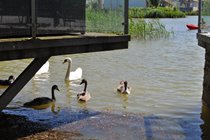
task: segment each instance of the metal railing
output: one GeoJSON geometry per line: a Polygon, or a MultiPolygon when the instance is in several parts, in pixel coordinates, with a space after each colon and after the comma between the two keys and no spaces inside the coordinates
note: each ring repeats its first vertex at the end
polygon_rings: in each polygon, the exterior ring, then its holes
{"type": "Polygon", "coordinates": [[[84,34],[86,32],[100,32],[122,34],[128,34],[128,0],[104,0],[99,4],[100,0],[37,0],[0,0],[0,38],[5,37],[9,37],[28,36],[34,38],[38,36],[53,35],[67,34],[78,33],[84,34]]]}

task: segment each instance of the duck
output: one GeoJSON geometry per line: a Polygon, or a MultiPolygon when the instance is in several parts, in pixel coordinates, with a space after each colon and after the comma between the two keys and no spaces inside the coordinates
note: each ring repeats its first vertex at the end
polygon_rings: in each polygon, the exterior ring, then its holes
{"type": "Polygon", "coordinates": [[[128,82],[126,81],[121,81],[119,86],[117,87],[117,91],[120,93],[126,94],[130,94],[131,92],[131,88],[132,87],[128,86],[128,82]]]}
{"type": "Polygon", "coordinates": [[[36,73],[36,75],[41,75],[39,74],[47,73],[49,70],[49,61],[47,61],[36,73]]]}
{"type": "Polygon", "coordinates": [[[11,85],[14,81],[15,79],[13,75],[10,75],[8,79],[6,80],[0,80],[0,85],[7,86],[11,85]]]}
{"type": "Polygon", "coordinates": [[[82,68],[78,67],[76,70],[71,72],[72,63],[72,59],[71,58],[67,58],[63,61],[63,65],[64,63],[68,63],[68,68],[66,72],[65,81],[69,81],[78,80],[82,78],[82,68]]]}
{"type": "Polygon", "coordinates": [[[31,101],[27,102],[22,105],[25,107],[32,107],[33,108],[35,106],[39,106],[49,104],[55,102],[56,100],[54,93],[55,90],[60,91],[57,85],[53,85],[51,89],[52,97],[53,98],[45,97],[40,97],[36,98],[31,101]]]}
{"type": "Polygon", "coordinates": [[[83,79],[80,84],[80,85],[84,83],[85,84],[84,89],[82,93],[77,94],[77,99],[80,101],[87,101],[91,98],[90,94],[87,90],[87,80],[85,79],[83,79]]]}

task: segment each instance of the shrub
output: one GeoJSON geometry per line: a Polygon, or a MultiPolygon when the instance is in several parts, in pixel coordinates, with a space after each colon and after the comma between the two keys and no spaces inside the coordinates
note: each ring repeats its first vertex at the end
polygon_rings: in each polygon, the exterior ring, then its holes
{"type": "Polygon", "coordinates": [[[146,21],[143,19],[130,19],[129,30],[129,32],[132,38],[148,40],[164,38],[166,38],[170,37],[170,32],[169,32],[166,30],[164,25],[159,22],[159,20],[146,21]]]}
{"type": "Polygon", "coordinates": [[[164,7],[159,7],[155,8],[130,8],[129,11],[129,16],[132,18],[181,18],[185,17],[185,13],[182,12],[177,10],[176,8],[164,7]]]}

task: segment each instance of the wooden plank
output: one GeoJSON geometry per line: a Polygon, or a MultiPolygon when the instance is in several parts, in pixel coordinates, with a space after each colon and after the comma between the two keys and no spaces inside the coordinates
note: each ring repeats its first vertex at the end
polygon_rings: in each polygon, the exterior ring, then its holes
{"type": "Polygon", "coordinates": [[[130,40],[130,36],[128,35],[121,35],[115,36],[111,35],[103,36],[85,35],[87,36],[73,36],[51,37],[43,37],[35,40],[29,39],[15,41],[5,40],[6,41],[0,43],[0,61],[9,60],[20,59],[31,58],[42,57],[58,55],[70,54],[81,53],[93,52],[102,51],[106,51],[118,49],[127,49],[128,47],[128,41],[130,40]]]}
{"type": "Polygon", "coordinates": [[[0,111],[2,111],[12,100],[19,92],[30,80],[35,74],[45,63],[50,57],[49,55],[48,57],[36,58],[32,61],[30,65],[21,73],[11,86],[8,87],[0,97],[0,111]]]}

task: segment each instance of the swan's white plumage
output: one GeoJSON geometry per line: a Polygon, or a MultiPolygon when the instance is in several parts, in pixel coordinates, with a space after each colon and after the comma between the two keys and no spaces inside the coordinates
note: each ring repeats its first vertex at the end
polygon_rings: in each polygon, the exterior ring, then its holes
{"type": "Polygon", "coordinates": [[[71,71],[72,63],[72,59],[70,58],[66,58],[63,63],[69,62],[68,63],[68,68],[66,72],[65,80],[67,81],[71,81],[81,79],[82,77],[82,68],[78,67],[75,71],[71,71]]]}
{"type": "Polygon", "coordinates": [[[49,70],[49,61],[47,61],[37,72],[36,74],[39,75],[40,74],[47,73],[49,70]]]}
{"type": "Polygon", "coordinates": [[[77,80],[82,78],[82,68],[78,67],[80,68],[78,68],[74,71],[70,72],[70,76],[67,78],[70,80],[77,80]]]}

